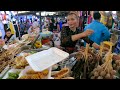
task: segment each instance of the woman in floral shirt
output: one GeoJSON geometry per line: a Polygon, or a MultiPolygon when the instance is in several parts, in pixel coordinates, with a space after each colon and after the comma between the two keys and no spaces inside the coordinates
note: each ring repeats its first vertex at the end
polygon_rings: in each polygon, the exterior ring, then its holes
{"type": "Polygon", "coordinates": [[[68,26],[63,27],[62,31],[61,32],[61,45],[64,49],[66,52],[70,53],[74,52],[76,44],[80,39],[82,39],[86,42],[90,44],[90,46],[92,46],[96,48],[97,49],[99,49],[99,45],[98,45],[89,39],[89,38],[87,37],[93,33],[93,30],[87,30],[84,32],[83,32],[79,29],[77,28],[78,22],[78,16],[74,13],[69,13],[67,17],[67,20],[68,26]]]}

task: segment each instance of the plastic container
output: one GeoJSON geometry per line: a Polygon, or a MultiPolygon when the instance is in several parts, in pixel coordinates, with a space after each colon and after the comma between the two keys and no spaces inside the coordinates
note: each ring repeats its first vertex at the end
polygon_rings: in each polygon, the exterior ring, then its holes
{"type": "Polygon", "coordinates": [[[34,71],[42,71],[58,63],[58,62],[62,62],[60,61],[67,59],[65,58],[69,57],[69,54],[57,48],[53,47],[51,48],[50,49],[39,52],[26,57],[26,59],[27,61],[34,71]]]}
{"type": "Polygon", "coordinates": [[[7,79],[8,78],[8,74],[11,73],[21,72],[23,69],[10,69],[5,75],[2,79],[7,79]]]}

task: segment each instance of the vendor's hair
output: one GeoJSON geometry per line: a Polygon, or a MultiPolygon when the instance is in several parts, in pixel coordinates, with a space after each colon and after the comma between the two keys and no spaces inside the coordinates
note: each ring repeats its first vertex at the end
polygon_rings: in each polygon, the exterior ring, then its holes
{"type": "Polygon", "coordinates": [[[69,12],[71,13],[67,13],[69,14],[66,16],[75,15],[78,20],[79,18],[77,14],[73,12],[69,12]]]}

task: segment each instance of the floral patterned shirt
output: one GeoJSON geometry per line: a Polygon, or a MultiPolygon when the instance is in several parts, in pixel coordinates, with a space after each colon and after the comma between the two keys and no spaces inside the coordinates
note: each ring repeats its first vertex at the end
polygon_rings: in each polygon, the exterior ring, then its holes
{"type": "MultiPolygon", "coordinates": [[[[66,27],[63,27],[61,33],[61,46],[67,48],[65,47],[69,47],[74,48],[79,40],[73,41],[72,40],[71,36],[77,34],[84,32],[82,31],[81,30],[77,28],[75,32],[74,32],[71,30],[70,29],[67,25],[66,27]]],[[[87,37],[84,38],[79,39],[81,40],[82,39],[86,42],[90,44],[91,47],[94,42],[87,37]]]]}

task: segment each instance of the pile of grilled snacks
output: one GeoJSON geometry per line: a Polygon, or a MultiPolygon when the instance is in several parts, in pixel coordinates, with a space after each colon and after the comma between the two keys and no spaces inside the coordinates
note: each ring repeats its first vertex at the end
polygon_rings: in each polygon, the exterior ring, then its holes
{"type": "Polygon", "coordinates": [[[7,49],[9,50],[4,50],[1,52],[0,53],[0,73],[4,70],[6,66],[10,64],[14,61],[14,57],[15,57],[17,53],[18,55],[21,51],[21,47],[25,45],[27,43],[22,43],[13,48],[7,49]]]}

